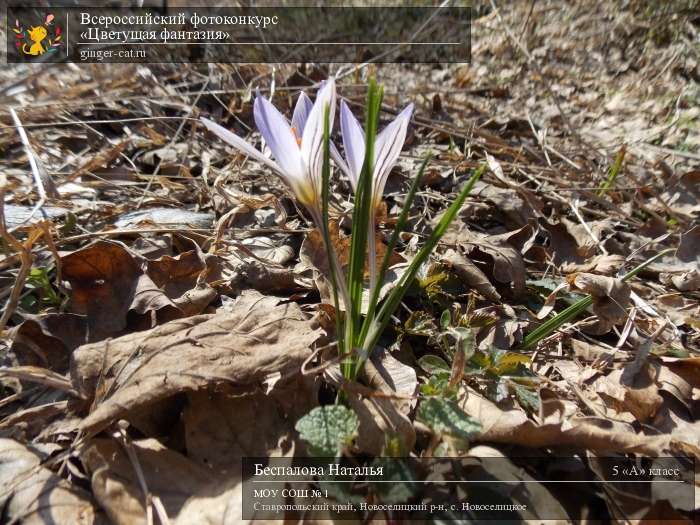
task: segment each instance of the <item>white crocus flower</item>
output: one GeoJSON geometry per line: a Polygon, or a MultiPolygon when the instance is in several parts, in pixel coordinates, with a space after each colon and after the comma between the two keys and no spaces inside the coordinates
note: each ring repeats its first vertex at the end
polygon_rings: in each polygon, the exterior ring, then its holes
{"type": "MultiPolygon", "coordinates": [[[[409,122],[414,108],[413,104],[409,104],[399,115],[376,136],[374,147],[372,198],[373,208],[377,206],[381,200],[389,173],[397,161],[405,140],[409,122]]],[[[337,158],[333,157],[349,178],[354,189],[356,189],[365,157],[365,134],[360,124],[354,116],[345,101],[341,101],[340,118],[341,130],[347,163],[339,162],[337,158]]]]}
{"type": "MultiPolygon", "coordinates": [[[[397,161],[405,140],[409,122],[414,108],[413,104],[409,104],[399,115],[376,136],[374,146],[374,157],[372,179],[372,196],[368,236],[370,287],[370,296],[378,284],[376,240],[375,235],[377,207],[381,201],[389,173],[397,161]]],[[[337,154],[334,159],[349,178],[354,190],[356,190],[365,158],[366,146],[366,140],[364,132],[360,124],[350,110],[345,101],[341,101],[340,118],[341,131],[347,163],[339,160],[337,154]]]]}
{"type": "Polygon", "coordinates": [[[322,176],[325,107],[329,107],[330,126],[333,126],[336,96],[334,79],[330,78],[320,87],[314,103],[303,93],[299,96],[293,115],[291,125],[283,115],[264,97],[258,94],[254,103],[254,121],[272,155],[272,160],[243,139],[219,125],[205,118],[200,119],[207,128],[233,147],[273,169],[293,191],[299,201],[310,210],[315,219],[319,218],[322,176]]]}

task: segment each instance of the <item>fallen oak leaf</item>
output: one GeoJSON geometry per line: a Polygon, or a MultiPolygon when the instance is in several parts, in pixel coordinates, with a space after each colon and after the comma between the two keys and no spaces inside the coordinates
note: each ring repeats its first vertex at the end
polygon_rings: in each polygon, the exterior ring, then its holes
{"type": "Polygon", "coordinates": [[[512,292],[516,297],[521,295],[525,292],[526,272],[525,264],[519,251],[509,242],[512,237],[529,230],[529,226],[501,235],[485,235],[470,231],[464,224],[458,224],[455,220],[450,227],[444,237],[444,242],[450,244],[463,245],[465,254],[472,260],[485,260],[491,262],[491,272],[496,282],[512,286],[512,292]]]}
{"type": "Polygon", "coordinates": [[[87,341],[94,342],[122,333],[127,327],[127,316],[131,311],[140,314],[134,321],[136,329],[152,328],[153,319],[163,322],[200,312],[209,304],[204,299],[214,297],[210,291],[201,294],[197,302],[184,295],[192,291],[201,282],[207,282],[217,279],[219,275],[216,257],[203,254],[192,241],[194,248],[175,257],[164,256],[156,260],[148,260],[133,252],[122,243],[114,241],[99,241],[61,257],[63,279],[68,283],[69,295],[69,309],[74,313],[86,316],[87,332],[87,341]],[[184,310],[177,303],[183,304],[184,310]]]}
{"type": "Polygon", "coordinates": [[[87,329],[85,316],[67,313],[49,313],[40,315],[26,315],[24,321],[8,330],[8,334],[12,342],[10,350],[17,358],[18,364],[23,365],[45,366],[58,373],[63,373],[67,371],[70,352],[82,344],[86,343],[87,329]]]}
{"type": "Polygon", "coordinates": [[[88,433],[98,432],[117,419],[128,419],[129,412],[182,392],[191,392],[228,383],[252,392],[271,374],[279,373],[285,378],[297,373],[305,359],[312,353],[311,347],[321,336],[321,330],[315,320],[306,318],[296,303],[279,304],[280,299],[247,292],[237,300],[232,311],[172,321],[148,331],[130,334],[109,341],[85,345],[75,350],[71,362],[71,378],[77,389],[89,399],[95,398],[98,381],[107,370],[113,374],[105,379],[105,396],[82,422],[81,428],[88,433]]]}

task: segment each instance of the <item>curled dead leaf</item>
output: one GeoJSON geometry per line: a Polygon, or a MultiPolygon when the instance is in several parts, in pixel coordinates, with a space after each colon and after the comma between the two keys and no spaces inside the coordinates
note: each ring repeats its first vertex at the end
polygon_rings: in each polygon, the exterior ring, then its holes
{"type": "Polygon", "coordinates": [[[483,272],[466,257],[454,250],[447,250],[443,256],[442,261],[450,265],[458,277],[464,281],[466,285],[473,288],[488,299],[494,302],[500,301],[500,295],[483,272]]]}
{"type": "Polygon", "coordinates": [[[568,276],[567,280],[571,287],[593,296],[593,310],[597,317],[597,323],[586,328],[593,333],[600,334],[607,333],[615,325],[625,320],[627,316],[626,309],[629,303],[631,295],[631,289],[626,283],[616,278],[586,273],[578,273],[568,276]]]}
{"type": "Polygon", "coordinates": [[[197,301],[191,296],[184,296],[200,284],[213,281],[219,277],[218,260],[213,256],[203,254],[196,244],[189,241],[191,249],[174,257],[167,255],[155,260],[148,260],[133,252],[120,242],[112,241],[99,241],[62,257],[62,275],[69,288],[69,308],[72,313],[86,316],[87,330],[86,340],[93,342],[122,333],[127,327],[127,314],[132,311],[142,316],[132,328],[143,329],[153,327],[153,321],[162,322],[200,312],[208,305],[206,298],[212,299],[216,296],[209,290],[197,295],[197,301]]]}

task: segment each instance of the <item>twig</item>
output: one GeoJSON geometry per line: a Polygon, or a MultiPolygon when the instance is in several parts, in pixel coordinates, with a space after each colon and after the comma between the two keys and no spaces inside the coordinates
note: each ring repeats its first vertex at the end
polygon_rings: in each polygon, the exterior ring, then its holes
{"type": "Polygon", "coordinates": [[[81,398],[80,392],[76,391],[71,382],[67,377],[47,369],[39,367],[26,365],[28,366],[6,367],[0,367],[0,377],[10,377],[33,383],[41,384],[67,393],[74,397],[81,398]]]}
{"type": "Polygon", "coordinates": [[[58,198],[59,194],[51,178],[45,170],[41,170],[25,130],[14,108],[10,107],[9,110],[24,148],[29,161],[34,180],[39,196],[39,200],[32,211],[30,215],[24,222],[28,222],[43,205],[46,201],[47,197],[58,198]]]}
{"type": "Polygon", "coordinates": [[[5,305],[0,322],[0,334],[3,330],[16,309],[26,279],[32,266],[33,258],[29,247],[26,247],[15,238],[6,228],[4,208],[4,179],[0,183],[0,237],[19,254],[21,263],[12,291],[5,305]]]}
{"type": "Polygon", "coordinates": [[[156,510],[161,525],[170,525],[171,523],[164,507],[159,497],[151,493],[148,488],[142,468],[130,439],[125,430],[128,423],[120,420],[117,424],[118,430],[114,433],[114,437],[118,440],[124,449],[135,472],[140,487],[144,495],[145,500],[146,520],[149,525],[153,524],[152,508],[156,510]]]}

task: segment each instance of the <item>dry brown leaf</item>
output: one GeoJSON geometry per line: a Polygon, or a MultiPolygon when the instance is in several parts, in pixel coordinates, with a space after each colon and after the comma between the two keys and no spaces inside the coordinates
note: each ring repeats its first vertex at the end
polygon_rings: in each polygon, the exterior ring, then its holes
{"type": "Polygon", "coordinates": [[[700,271],[694,269],[679,275],[674,275],[670,277],[671,283],[680,291],[688,292],[689,291],[696,291],[700,289],[700,271]]]}
{"type": "Polygon", "coordinates": [[[593,310],[597,317],[597,322],[593,325],[586,327],[591,333],[600,334],[606,333],[615,325],[626,319],[627,315],[626,309],[630,301],[631,291],[630,287],[623,281],[610,277],[586,273],[578,273],[568,276],[567,280],[572,287],[593,296],[593,310]]]}
{"type": "Polygon", "coordinates": [[[470,198],[466,200],[459,212],[460,217],[468,219],[483,210],[482,215],[497,213],[501,222],[510,228],[519,228],[525,225],[533,218],[541,216],[543,205],[539,198],[524,188],[502,188],[478,181],[470,194],[470,198]],[[485,200],[491,205],[486,207],[479,203],[475,202],[475,196],[485,200]]]}
{"type": "Polygon", "coordinates": [[[397,359],[387,350],[383,348],[376,348],[372,354],[371,360],[377,371],[381,376],[392,391],[402,396],[406,396],[409,399],[396,399],[397,406],[402,413],[407,416],[417,403],[417,397],[419,385],[415,368],[405,364],[397,359]]]}
{"type": "Polygon", "coordinates": [[[128,418],[129,412],[182,392],[188,392],[228,384],[250,391],[267,379],[270,374],[281,374],[283,378],[297,373],[303,361],[310,355],[312,346],[322,333],[315,320],[307,319],[295,303],[280,304],[280,299],[249,293],[240,297],[233,306],[232,312],[197,316],[171,322],[146,332],[134,333],[110,341],[82,346],[74,352],[71,364],[71,376],[76,387],[91,399],[96,395],[98,380],[108,373],[103,386],[105,398],[96,400],[97,406],[83,421],[82,428],[89,432],[97,432],[118,418],[128,418]]]}
{"type": "Polygon", "coordinates": [[[490,270],[494,280],[500,283],[512,286],[512,292],[516,297],[525,292],[526,268],[520,252],[509,243],[511,236],[519,234],[529,227],[504,234],[491,236],[472,232],[463,224],[459,224],[455,220],[444,237],[444,242],[451,244],[456,244],[463,247],[466,254],[471,260],[480,260],[491,266],[490,270]]]}
{"type": "Polygon", "coordinates": [[[676,326],[691,325],[695,322],[696,324],[700,318],[700,301],[687,299],[680,293],[674,293],[660,295],[656,297],[656,304],[660,310],[664,312],[676,326]]]}
{"type": "Polygon", "coordinates": [[[232,397],[221,393],[197,392],[188,394],[188,403],[183,414],[185,441],[188,457],[204,466],[238,473],[241,457],[262,457],[291,455],[295,452],[295,422],[317,405],[317,385],[312,377],[298,375],[288,380],[277,381],[269,392],[257,391],[249,394],[232,397]]]}
{"type": "Polygon", "coordinates": [[[691,263],[700,264],[700,225],[697,225],[686,232],[682,234],[676,254],[676,257],[684,263],[691,263]]]}
{"type": "Polygon", "coordinates": [[[680,216],[684,216],[690,219],[700,213],[700,174],[700,170],[696,169],[688,172],[676,178],[667,186],[661,197],[663,205],[659,202],[654,203],[657,210],[662,213],[666,212],[667,207],[680,216]]]}
{"type": "MultiPolygon", "coordinates": [[[[135,525],[146,524],[145,496],[139,483],[135,469],[122,445],[114,439],[100,438],[89,441],[81,451],[80,457],[90,473],[92,491],[95,498],[106,512],[111,522],[117,525],[135,525]]],[[[161,499],[169,518],[176,516],[181,508],[193,493],[210,484],[212,477],[212,472],[177,452],[168,449],[155,439],[145,439],[131,443],[149,491],[161,499]]]]}
{"type": "Polygon", "coordinates": [[[89,495],[41,465],[43,455],[11,439],[0,439],[0,506],[4,523],[21,523],[27,525],[67,524],[86,525],[105,523],[104,516],[95,507],[89,495]]]}
{"type": "Polygon", "coordinates": [[[106,168],[120,156],[126,148],[130,144],[132,139],[129,137],[117,143],[107,150],[101,152],[93,157],[78,168],[68,179],[72,180],[101,168],[106,168]]]}
{"type": "Polygon", "coordinates": [[[700,459],[700,448],[697,443],[691,443],[678,439],[669,434],[648,436],[643,434],[637,434],[632,426],[605,418],[593,417],[571,417],[562,419],[554,410],[538,424],[531,420],[522,409],[503,409],[470,388],[462,406],[466,413],[480,422],[483,430],[475,441],[515,444],[533,448],[567,446],[573,446],[599,452],[618,453],[636,453],[654,456],[673,455],[674,451],[682,450],[700,459]]]}
{"type": "Polygon", "coordinates": [[[623,369],[615,370],[605,377],[601,378],[595,383],[594,387],[599,394],[604,394],[610,405],[618,412],[629,412],[641,423],[647,423],[652,420],[663,403],[663,399],[660,395],[655,379],[657,373],[656,368],[645,362],[637,374],[626,374],[623,369]]]}
{"type": "Polygon", "coordinates": [[[612,220],[605,220],[587,221],[585,227],[583,224],[570,221],[562,217],[561,221],[577,244],[577,254],[586,259],[593,257],[599,246],[595,239],[600,240],[604,239],[608,233],[614,231],[614,225],[612,220]],[[591,232],[595,236],[594,240],[591,236],[591,232]]]}
{"type": "Polygon", "coordinates": [[[234,292],[238,292],[242,290],[252,289],[263,293],[278,294],[308,290],[312,287],[308,279],[303,279],[292,270],[287,268],[279,268],[265,264],[256,260],[251,260],[237,265],[232,273],[229,285],[234,292]]]}
{"type": "Polygon", "coordinates": [[[278,239],[273,239],[269,237],[259,236],[243,239],[241,242],[242,247],[249,251],[256,257],[266,262],[278,265],[283,265],[288,263],[296,257],[296,251],[290,244],[285,244],[278,239]]]}
{"type": "Polygon", "coordinates": [[[206,229],[211,227],[215,217],[213,213],[209,213],[195,212],[179,208],[162,208],[147,208],[129,212],[123,214],[115,221],[114,226],[121,229],[135,230],[140,228],[142,225],[164,227],[183,230],[182,234],[186,234],[188,229],[206,229]]]}
{"type": "Polygon", "coordinates": [[[69,407],[68,401],[58,401],[39,405],[17,411],[0,421],[0,430],[10,430],[11,434],[9,437],[25,440],[29,440],[35,437],[53,421],[57,419],[62,419],[69,407]]]}
{"type": "Polygon", "coordinates": [[[410,400],[404,399],[406,394],[396,392],[370,359],[362,369],[361,374],[366,384],[370,385],[370,390],[374,388],[374,395],[363,396],[358,392],[348,391],[348,401],[360,420],[359,434],[356,443],[357,447],[364,453],[378,456],[385,452],[387,446],[391,440],[399,440],[402,450],[409,451],[413,449],[416,439],[415,429],[406,414],[410,400]]]}
{"type": "Polygon", "coordinates": [[[607,357],[612,355],[612,349],[599,345],[588,342],[575,339],[572,339],[571,342],[573,351],[577,358],[586,361],[599,361],[603,359],[607,359],[607,357]]]}
{"type": "Polygon", "coordinates": [[[155,321],[160,323],[188,315],[200,313],[207,305],[206,298],[212,299],[216,296],[209,290],[197,296],[197,302],[185,293],[194,291],[199,284],[216,280],[220,277],[217,257],[203,254],[195,243],[188,241],[191,249],[175,257],[164,256],[156,260],[148,260],[131,251],[121,243],[113,241],[99,241],[62,257],[62,278],[69,283],[70,307],[71,312],[87,316],[87,340],[93,342],[122,333],[127,326],[127,314],[131,311],[141,315],[132,319],[135,329],[150,329],[155,321]],[[186,310],[180,309],[179,304],[185,305],[186,310]]]}
{"type": "MultiPolygon", "coordinates": [[[[154,439],[137,441],[133,445],[149,491],[162,500],[171,521],[179,524],[202,523],[241,523],[241,457],[291,457],[296,449],[294,439],[296,421],[318,402],[313,378],[297,376],[286,382],[277,381],[269,394],[260,391],[233,397],[220,392],[193,392],[188,394],[188,402],[182,416],[186,455],[168,449],[154,439]]],[[[131,464],[123,450],[115,441],[94,439],[81,456],[91,472],[93,490],[116,524],[145,523],[144,499],[131,464]]]]}
{"type": "Polygon", "coordinates": [[[190,394],[183,418],[187,455],[197,463],[218,473],[214,482],[197,490],[187,501],[177,516],[175,523],[185,525],[192,523],[205,523],[215,525],[223,523],[243,523],[241,512],[241,457],[292,457],[298,449],[294,437],[296,433],[294,426],[297,420],[317,405],[317,386],[312,377],[295,376],[291,381],[277,381],[268,393],[258,392],[244,396],[229,397],[216,393],[199,392],[190,394]]]}
{"type": "Polygon", "coordinates": [[[68,368],[69,353],[80,345],[86,343],[87,329],[85,316],[66,313],[50,313],[41,315],[27,315],[23,322],[9,330],[9,336],[12,342],[11,351],[17,359],[18,364],[25,365],[43,366],[56,372],[63,373],[67,372],[68,368]]]}
{"type": "Polygon", "coordinates": [[[62,257],[62,276],[70,285],[70,300],[69,307],[73,313],[86,315],[88,324],[88,340],[95,341],[120,332],[126,325],[126,314],[133,300],[140,272],[139,265],[123,244],[110,241],[99,241],[89,246],[62,257]]]}
{"type": "Polygon", "coordinates": [[[442,262],[447,263],[459,278],[463,280],[466,285],[475,289],[485,297],[494,302],[498,302],[501,298],[494,286],[490,282],[484,273],[466,257],[462,255],[458,252],[450,249],[446,251],[442,258],[442,262]]]}
{"type": "Polygon", "coordinates": [[[585,272],[594,273],[604,275],[611,275],[619,271],[625,262],[625,257],[621,255],[611,254],[599,255],[595,256],[584,263],[579,264],[571,263],[566,263],[561,266],[562,273],[585,272]]]}
{"type": "Polygon", "coordinates": [[[663,357],[662,360],[665,365],[672,371],[683,379],[694,388],[700,389],[700,357],[679,358],[667,357],[663,357]]]}
{"type": "Polygon", "coordinates": [[[218,297],[218,293],[216,289],[212,288],[209,284],[203,282],[198,284],[193,288],[185,292],[179,297],[173,299],[173,303],[185,317],[200,314],[218,297]]]}
{"type": "Polygon", "coordinates": [[[575,238],[569,231],[567,227],[567,223],[563,221],[552,223],[546,220],[540,219],[540,226],[549,233],[549,245],[548,249],[550,256],[556,265],[571,264],[581,264],[585,262],[585,257],[578,252],[579,246],[575,238]]]}
{"type": "Polygon", "coordinates": [[[203,253],[197,244],[190,240],[185,241],[190,245],[191,249],[173,257],[167,255],[155,260],[147,260],[145,271],[158,288],[163,291],[168,298],[173,299],[179,298],[186,292],[195,288],[198,283],[204,280],[210,282],[220,278],[219,259],[212,255],[203,253]]]}

